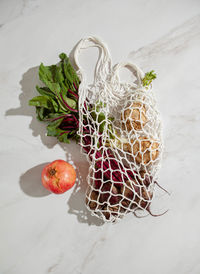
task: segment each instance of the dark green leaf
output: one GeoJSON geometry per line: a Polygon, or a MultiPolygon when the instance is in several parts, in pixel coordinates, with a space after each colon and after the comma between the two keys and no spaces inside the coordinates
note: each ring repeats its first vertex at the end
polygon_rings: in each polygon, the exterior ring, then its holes
{"type": "Polygon", "coordinates": [[[65,115],[65,114],[61,112],[56,112],[58,113],[49,113],[49,118],[53,119],[56,118],[60,117],[65,115]]]}
{"type": "Polygon", "coordinates": [[[59,56],[60,59],[63,60],[68,57],[67,56],[65,53],[61,53],[59,56]]]}
{"type": "Polygon", "coordinates": [[[61,118],[56,120],[55,120],[49,123],[47,127],[49,129],[56,129],[58,126],[59,128],[59,126],[63,120],[65,118],[61,118]]]}
{"type": "Polygon", "coordinates": [[[62,123],[63,119],[63,118],[56,120],[49,123],[47,127],[47,135],[50,136],[60,136],[58,135],[64,131],[58,128],[61,123],[62,123]]]}
{"type": "Polygon", "coordinates": [[[58,106],[58,105],[54,99],[50,97],[44,96],[37,96],[33,98],[29,101],[29,105],[33,106],[46,108],[53,112],[57,112],[59,107],[58,106]]]}
{"type": "Polygon", "coordinates": [[[62,94],[63,96],[67,94],[68,92],[69,87],[65,85],[64,81],[63,83],[60,83],[62,94]]]}
{"type": "Polygon", "coordinates": [[[99,123],[105,120],[106,118],[104,113],[102,112],[101,111],[98,115],[98,121],[99,123]]]}
{"type": "Polygon", "coordinates": [[[49,110],[43,107],[36,107],[37,119],[40,121],[44,121],[48,119],[49,111],[49,110]]]}
{"type": "Polygon", "coordinates": [[[62,83],[64,81],[64,77],[62,73],[62,69],[60,65],[56,66],[57,65],[54,65],[50,66],[50,69],[52,73],[52,78],[54,83],[62,83]]]}
{"type": "Polygon", "coordinates": [[[55,112],[57,112],[59,109],[59,107],[57,103],[53,98],[49,98],[50,101],[53,107],[55,112]]]}
{"type": "Polygon", "coordinates": [[[67,143],[71,143],[70,142],[68,138],[68,133],[65,133],[61,134],[59,137],[58,135],[58,140],[61,142],[67,143]]]}
{"type": "Polygon", "coordinates": [[[77,109],[77,105],[76,101],[70,98],[66,97],[64,99],[69,106],[74,109],[77,109]]]}
{"type": "Polygon", "coordinates": [[[45,87],[42,87],[36,86],[37,91],[42,95],[47,96],[54,98],[55,98],[55,94],[53,93],[52,92],[49,88],[45,87]]]}
{"type": "Polygon", "coordinates": [[[47,83],[49,82],[53,82],[52,74],[51,70],[49,66],[44,66],[42,62],[39,68],[39,76],[40,80],[48,86],[47,83]]]}
{"type": "Polygon", "coordinates": [[[114,121],[114,117],[108,117],[108,120],[113,121],[114,121]]]}
{"type": "Polygon", "coordinates": [[[52,106],[52,104],[48,97],[44,96],[37,96],[35,97],[30,100],[29,101],[29,105],[32,106],[36,106],[40,107],[51,108],[52,106]]]}
{"type": "Polygon", "coordinates": [[[63,76],[60,75],[60,70],[57,71],[56,65],[50,66],[44,66],[42,62],[39,68],[39,76],[40,80],[44,82],[45,84],[53,93],[58,95],[60,92],[60,87],[59,83],[55,82],[55,79],[59,79],[63,76]]]}
{"type": "Polygon", "coordinates": [[[58,83],[53,83],[49,81],[49,82],[46,83],[47,87],[54,93],[57,95],[59,95],[60,91],[61,91],[60,86],[58,83]]]}
{"type": "Polygon", "coordinates": [[[95,111],[91,111],[91,115],[94,121],[96,121],[97,115],[95,111]]]}
{"type": "Polygon", "coordinates": [[[106,122],[105,120],[104,122],[102,122],[99,126],[99,132],[102,133],[103,133],[106,122]]]}
{"type": "Polygon", "coordinates": [[[70,89],[74,89],[73,83],[75,83],[77,86],[78,88],[79,82],[80,82],[78,77],[75,71],[70,62],[68,57],[65,54],[65,58],[63,58],[61,62],[62,62],[62,65],[63,71],[65,78],[65,84],[67,87],[68,85],[70,89]]]}

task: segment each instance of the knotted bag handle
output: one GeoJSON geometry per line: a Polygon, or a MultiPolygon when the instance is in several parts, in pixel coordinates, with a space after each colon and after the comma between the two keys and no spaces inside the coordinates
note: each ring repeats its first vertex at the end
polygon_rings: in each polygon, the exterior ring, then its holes
{"type": "Polygon", "coordinates": [[[121,83],[120,77],[119,74],[120,69],[125,68],[126,68],[132,72],[136,78],[136,83],[134,83],[130,84],[135,88],[141,88],[142,86],[142,79],[143,79],[145,74],[144,73],[138,66],[129,62],[123,62],[116,64],[113,68],[113,70],[111,80],[112,82],[116,82],[121,83]]]}
{"type": "Polygon", "coordinates": [[[111,72],[111,59],[109,51],[106,45],[98,38],[91,36],[89,36],[89,37],[81,39],[77,45],[74,51],[74,62],[78,69],[77,73],[82,81],[86,81],[86,76],[83,69],[80,64],[78,59],[80,52],[82,49],[86,49],[92,47],[97,47],[99,50],[99,57],[96,64],[94,78],[94,83],[98,82],[99,81],[105,81],[107,77],[111,72]]]}

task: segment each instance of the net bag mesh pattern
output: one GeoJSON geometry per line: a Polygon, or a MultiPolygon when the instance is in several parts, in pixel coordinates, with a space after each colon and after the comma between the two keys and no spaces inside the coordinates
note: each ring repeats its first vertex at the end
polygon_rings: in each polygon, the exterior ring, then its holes
{"type": "Polygon", "coordinates": [[[79,128],[80,142],[82,150],[87,156],[89,162],[88,187],[86,193],[86,205],[93,215],[97,216],[108,222],[112,222],[123,217],[126,214],[131,212],[141,216],[149,211],[150,206],[154,197],[154,191],[160,165],[162,150],[161,123],[156,105],[154,93],[151,87],[147,89],[143,87],[142,82],[144,74],[136,65],[129,63],[119,63],[112,67],[110,54],[105,44],[95,37],[89,37],[79,42],[74,52],[74,59],[75,63],[78,68],[77,72],[81,80],[79,91],[79,118],[80,124],[79,128]],[[96,65],[94,76],[94,82],[90,84],[87,83],[86,76],[78,61],[80,50],[96,46],[99,50],[99,58],[96,65]],[[126,68],[130,70],[136,78],[136,82],[130,83],[120,81],[119,72],[121,68],[126,68]]]}

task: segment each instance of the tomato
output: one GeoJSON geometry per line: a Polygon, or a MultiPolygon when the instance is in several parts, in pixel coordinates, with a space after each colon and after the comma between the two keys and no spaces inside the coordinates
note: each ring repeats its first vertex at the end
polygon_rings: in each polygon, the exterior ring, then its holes
{"type": "Polygon", "coordinates": [[[65,192],[71,188],[75,183],[76,177],[76,173],[74,167],[70,164],[63,160],[58,159],[52,162],[44,167],[42,171],[42,182],[45,188],[52,192],[56,194],[60,194],[65,192]]]}

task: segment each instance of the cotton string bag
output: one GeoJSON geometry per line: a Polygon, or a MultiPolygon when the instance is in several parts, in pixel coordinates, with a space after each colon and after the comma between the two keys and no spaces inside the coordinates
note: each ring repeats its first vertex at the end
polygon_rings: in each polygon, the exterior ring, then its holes
{"type": "Polygon", "coordinates": [[[148,89],[143,86],[142,81],[144,74],[140,68],[129,62],[119,63],[112,67],[111,57],[107,46],[99,39],[95,37],[89,37],[81,40],[77,45],[74,51],[74,61],[77,68],[77,72],[81,82],[79,88],[79,131],[81,150],[87,155],[87,159],[89,163],[88,186],[86,193],[86,205],[91,214],[99,217],[106,222],[113,222],[121,218],[128,213],[133,213],[137,216],[142,216],[151,213],[150,206],[154,198],[155,187],[161,160],[163,145],[162,147],[161,124],[160,116],[157,109],[155,96],[151,86],[148,89]],[[99,50],[99,56],[94,73],[94,79],[93,83],[87,83],[86,73],[79,63],[79,55],[81,50],[90,48],[96,46],[99,50]],[[128,69],[134,76],[137,80],[130,82],[124,82],[120,80],[119,72],[122,68],[128,69]]]}

